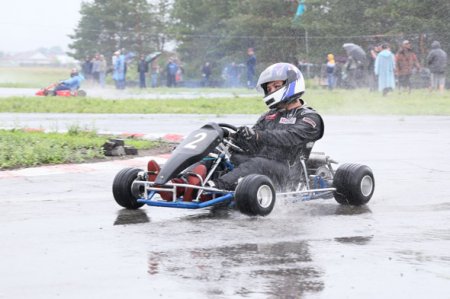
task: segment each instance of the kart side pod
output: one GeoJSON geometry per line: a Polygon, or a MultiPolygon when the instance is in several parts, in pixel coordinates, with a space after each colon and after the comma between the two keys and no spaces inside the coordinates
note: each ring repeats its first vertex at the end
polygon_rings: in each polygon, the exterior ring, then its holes
{"type": "Polygon", "coordinates": [[[155,180],[155,185],[162,185],[166,183],[171,179],[177,176],[180,172],[199,160],[203,157],[208,155],[208,153],[212,152],[223,139],[223,130],[215,123],[208,123],[199,129],[192,132],[178,145],[159,173],[155,180]]]}

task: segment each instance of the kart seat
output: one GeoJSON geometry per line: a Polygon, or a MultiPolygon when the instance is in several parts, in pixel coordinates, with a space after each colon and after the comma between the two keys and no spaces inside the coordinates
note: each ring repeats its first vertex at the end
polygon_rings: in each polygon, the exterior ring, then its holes
{"type": "Polygon", "coordinates": [[[311,153],[313,147],[315,143],[316,142],[312,141],[306,144],[305,149],[302,153],[301,158],[305,160],[305,161],[308,160],[311,153]]]}
{"type": "Polygon", "coordinates": [[[295,190],[304,173],[307,173],[306,166],[306,164],[310,156],[315,142],[313,141],[307,143],[305,147],[299,156],[293,164],[290,164],[288,180],[285,185],[288,186],[288,189],[295,190]]]}

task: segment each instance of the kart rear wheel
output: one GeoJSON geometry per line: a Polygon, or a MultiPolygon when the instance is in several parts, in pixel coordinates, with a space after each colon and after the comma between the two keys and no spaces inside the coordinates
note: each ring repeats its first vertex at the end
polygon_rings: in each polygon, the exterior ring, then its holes
{"type": "Polygon", "coordinates": [[[133,168],[126,168],[118,172],[114,179],[112,189],[115,201],[121,206],[128,209],[137,209],[143,206],[145,204],[137,202],[137,196],[133,195],[132,186],[133,183],[141,169],[133,168]]]}
{"type": "Polygon", "coordinates": [[[367,165],[353,164],[346,163],[342,165],[337,169],[333,180],[333,184],[336,189],[334,196],[337,202],[344,205],[363,205],[369,202],[374,192],[375,186],[375,182],[372,170],[367,165]]]}
{"type": "Polygon", "coordinates": [[[78,90],[77,92],[77,96],[82,97],[86,97],[87,95],[86,91],[82,90],[78,90]]]}
{"type": "Polygon", "coordinates": [[[238,185],[235,192],[235,197],[236,205],[240,212],[252,216],[258,216],[256,215],[264,216],[268,215],[273,210],[276,199],[275,189],[271,180],[267,176],[255,174],[251,174],[243,178],[238,185]]]}

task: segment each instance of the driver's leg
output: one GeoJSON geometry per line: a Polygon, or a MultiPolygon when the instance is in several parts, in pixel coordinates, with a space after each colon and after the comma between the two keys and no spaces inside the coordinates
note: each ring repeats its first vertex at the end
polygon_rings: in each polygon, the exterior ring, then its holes
{"type": "Polygon", "coordinates": [[[214,184],[217,188],[227,190],[233,190],[236,188],[239,178],[242,178],[250,174],[259,174],[268,176],[273,182],[276,186],[280,186],[284,180],[285,176],[289,173],[289,169],[288,164],[273,160],[271,160],[259,157],[254,157],[242,163],[232,171],[222,176],[215,181],[214,180],[214,184]]]}
{"type": "Polygon", "coordinates": [[[70,90],[70,87],[64,84],[60,84],[56,86],[54,90],[55,92],[57,91],[66,90],[70,90]]]}

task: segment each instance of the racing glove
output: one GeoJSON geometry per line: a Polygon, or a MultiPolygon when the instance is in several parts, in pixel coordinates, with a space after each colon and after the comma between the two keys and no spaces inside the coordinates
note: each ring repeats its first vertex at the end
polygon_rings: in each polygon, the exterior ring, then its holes
{"type": "Polygon", "coordinates": [[[251,128],[244,126],[240,127],[239,127],[235,135],[235,140],[237,145],[240,147],[246,152],[250,154],[258,152],[257,151],[258,146],[257,143],[257,132],[251,128]]]}
{"type": "Polygon", "coordinates": [[[256,140],[257,134],[252,128],[246,126],[242,126],[238,128],[237,133],[237,134],[245,139],[250,141],[251,139],[256,140]]]}

